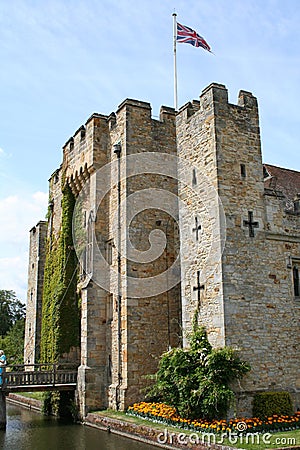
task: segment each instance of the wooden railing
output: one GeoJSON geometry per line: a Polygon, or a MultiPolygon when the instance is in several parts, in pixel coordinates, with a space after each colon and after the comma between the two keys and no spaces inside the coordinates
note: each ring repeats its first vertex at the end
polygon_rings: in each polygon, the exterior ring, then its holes
{"type": "Polygon", "coordinates": [[[46,363],[42,364],[29,364],[9,366],[3,367],[3,372],[1,376],[3,381],[1,387],[5,390],[14,390],[17,388],[33,386],[37,386],[40,388],[50,386],[54,388],[65,385],[76,386],[77,378],[77,366],[73,364],[51,364],[46,363]]]}

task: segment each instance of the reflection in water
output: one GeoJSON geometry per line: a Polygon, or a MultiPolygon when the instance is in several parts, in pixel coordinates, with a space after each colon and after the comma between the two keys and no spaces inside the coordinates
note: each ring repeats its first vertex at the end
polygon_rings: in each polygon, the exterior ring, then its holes
{"type": "Polygon", "coordinates": [[[20,407],[7,404],[7,427],[6,431],[0,431],[0,449],[5,450],[87,450],[154,450],[156,447],[128,439],[89,427],[67,422],[50,417],[45,417],[38,413],[20,407]]]}

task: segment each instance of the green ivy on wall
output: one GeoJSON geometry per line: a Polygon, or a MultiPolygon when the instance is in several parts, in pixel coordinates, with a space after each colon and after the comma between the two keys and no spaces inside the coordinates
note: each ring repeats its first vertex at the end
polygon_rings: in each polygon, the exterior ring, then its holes
{"type": "MultiPolygon", "coordinates": [[[[48,240],[45,267],[43,293],[41,340],[41,362],[47,362],[51,363],[58,362],[60,355],[69,352],[70,348],[78,346],[80,341],[80,311],[77,292],[77,269],[78,263],[75,250],[73,246],[72,231],[72,219],[75,202],[75,198],[68,184],[66,182],[62,188],[62,198],[61,202],[62,212],[60,233],[56,236],[52,235],[48,240]]],[[[52,393],[51,397],[52,411],[59,410],[59,403],[60,395],[52,393]]]]}

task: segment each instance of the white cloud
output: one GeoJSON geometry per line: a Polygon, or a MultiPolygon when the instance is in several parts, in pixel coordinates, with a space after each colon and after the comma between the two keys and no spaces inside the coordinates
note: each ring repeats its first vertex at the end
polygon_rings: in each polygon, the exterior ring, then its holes
{"type": "Polygon", "coordinates": [[[11,158],[12,154],[8,153],[2,148],[0,146],[0,158],[6,158],[4,159],[11,158]]]}
{"type": "Polygon", "coordinates": [[[24,253],[16,256],[0,258],[0,288],[6,290],[12,290],[16,292],[17,296],[21,301],[25,303],[26,299],[27,287],[27,267],[28,253],[24,253]]]}
{"type": "Polygon", "coordinates": [[[26,298],[27,272],[28,259],[29,231],[39,220],[44,220],[46,211],[48,195],[43,192],[36,192],[32,194],[18,194],[9,196],[0,200],[0,264],[0,289],[14,290],[23,302],[26,298]]]}
{"type": "Polygon", "coordinates": [[[29,230],[40,220],[45,218],[48,195],[42,192],[37,192],[29,196],[12,195],[0,200],[0,215],[1,219],[0,228],[0,242],[3,252],[3,245],[12,244],[16,245],[23,242],[27,238],[29,230]]]}

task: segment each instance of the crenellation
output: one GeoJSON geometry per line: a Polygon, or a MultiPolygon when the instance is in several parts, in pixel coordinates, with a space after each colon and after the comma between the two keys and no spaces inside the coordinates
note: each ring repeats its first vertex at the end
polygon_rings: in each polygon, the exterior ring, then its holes
{"type": "Polygon", "coordinates": [[[133,99],[127,98],[119,105],[116,114],[118,115],[119,112],[125,107],[129,107],[140,108],[148,110],[149,110],[151,114],[151,107],[150,103],[133,99]]]}
{"type": "Polygon", "coordinates": [[[81,125],[75,132],[73,136],[74,140],[75,141],[79,136],[80,140],[84,138],[85,136],[86,127],[83,125],[81,125]]]}
{"type": "Polygon", "coordinates": [[[241,90],[240,91],[238,97],[238,106],[244,107],[251,109],[258,109],[258,105],[256,97],[254,97],[252,93],[247,91],[241,90]]]}
{"type": "Polygon", "coordinates": [[[225,103],[228,103],[228,91],[225,85],[219,83],[213,82],[205,88],[202,91],[200,98],[200,103],[203,96],[203,99],[207,94],[215,100],[221,101],[225,103]]]}
{"type": "Polygon", "coordinates": [[[109,119],[109,116],[97,113],[93,113],[86,121],[85,123],[85,127],[87,128],[89,123],[91,122],[99,124],[98,123],[103,120],[106,121],[109,119]]]}
{"type": "Polygon", "coordinates": [[[116,114],[117,113],[113,112],[108,116],[107,121],[109,125],[109,130],[111,131],[116,125],[116,114]]]}

